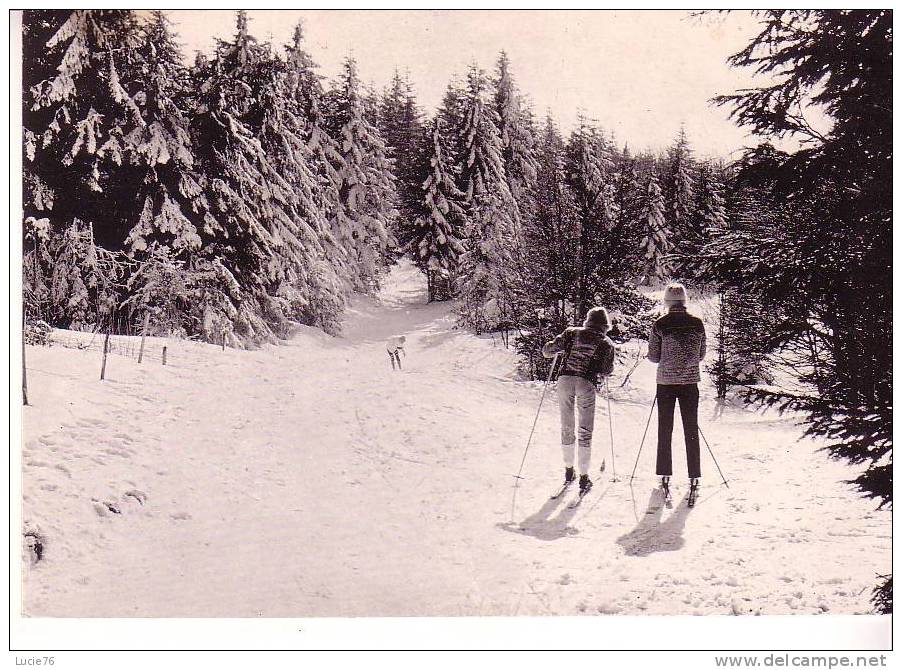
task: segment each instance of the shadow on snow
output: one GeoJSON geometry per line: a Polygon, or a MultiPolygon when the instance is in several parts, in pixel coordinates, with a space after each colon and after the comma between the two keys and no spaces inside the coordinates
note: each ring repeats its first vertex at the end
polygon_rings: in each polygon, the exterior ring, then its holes
{"type": "MultiPolygon", "coordinates": [[[[637,525],[633,530],[617,539],[617,543],[621,545],[628,556],[646,556],[663,551],[677,551],[686,543],[682,534],[691,509],[688,505],[688,492],[681,501],[676,504],[676,510],[662,522],[664,509],[668,507],[669,501],[665,501],[661,488],[655,488],[651,490],[645,512],[638,519],[637,525]]],[[[635,512],[635,498],[632,499],[635,512]]]]}

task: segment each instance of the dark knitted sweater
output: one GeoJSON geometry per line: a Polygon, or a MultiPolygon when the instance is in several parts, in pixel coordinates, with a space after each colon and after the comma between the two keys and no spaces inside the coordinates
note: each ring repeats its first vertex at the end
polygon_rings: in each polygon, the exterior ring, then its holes
{"type": "Polygon", "coordinates": [[[560,369],[560,375],[580,376],[596,383],[599,375],[611,375],[613,368],[615,347],[612,341],[602,331],[584,327],[571,327],[543,346],[543,354],[547,359],[558,353],[565,352],[565,358],[560,369]]]}

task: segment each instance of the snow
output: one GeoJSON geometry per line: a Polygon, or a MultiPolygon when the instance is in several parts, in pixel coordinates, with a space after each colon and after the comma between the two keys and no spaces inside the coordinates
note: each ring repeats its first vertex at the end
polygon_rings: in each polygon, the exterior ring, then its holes
{"type": "Polygon", "coordinates": [[[701,426],[730,484],[725,488],[703,443],[703,488],[696,508],[686,507],[685,461],[677,422],[672,507],[664,504],[654,485],[654,420],[631,487],[628,481],[654,392],[654,365],[643,361],[624,390],[612,379],[616,461],[612,463],[605,401],[597,402],[592,494],[575,510],[566,508],[576,492],[548,501],[562,476],[555,392],[546,397],[512,510],[513,483],[543,385],[518,379],[515,354],[490,338],[455,329],[451,303],[426,304],[423,276],[406,261],[392,271],[378,300],[356,297],[339,338],[305,327],[283,344],[246,352],[193,342],[150,338],[144,364],[123,354],[135,342],[121,337],[101,383],[96,340],[89,350],[62,346],[59,341],[91,340],[91,335],[56,331],[54,347],[26,347],[30,406],[24,408],[23,486],[24,615],[61,617],[287,617],[678,614],[866,614],[876,575],[890,572],[890,514],[855,496],[842,482],[854,473],[817,451],[823,444],[798,439],[802,429],[791,418],[714,405],[710,384],[702,384],[701,426]],[[403,372],[393,372],[383,346],[389,335],[407,335],[403,372]],[[35,562],[35,538],[42,544],[42,560],[35,562]],[[168,346],[167,366],[158,356],[168,346]]]}

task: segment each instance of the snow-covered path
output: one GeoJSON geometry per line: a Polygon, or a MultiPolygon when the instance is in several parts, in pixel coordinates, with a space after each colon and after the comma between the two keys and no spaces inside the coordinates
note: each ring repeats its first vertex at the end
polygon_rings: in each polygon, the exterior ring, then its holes
{"type": "MultiPolygon", "coordinates": [[[[172,344],[172,363],[165,367],[112,356],[108,382],[97,382],[97,354],[63,347],[27,348],[31,407],[25,408],[23,462],[24,520],[44,538],[44,559],[25,568],[24,612],[32,616],[380,616],[435,615],[865,613],[875,576],[890,571],[890,515],[856,498],[841,483],[850,470],[816,452],[817,443],[796,441],[801,431],[788,420],[729,407],[715,417],[710,391],[703,390],[702,426],[731,485],[723,488],[708,454],[703,452],[704,487],[697,507],[686,507],[682,455],[676,449],[673,507],[666,507],[653,487],[654,421],[633,484],[612,482],[605,403],[599,401],[596,423],[595,490],[576,511],[547,497],[561,477],[555,394],[546,399],[512,514],[513,478],[537,407],[542,385],[516,381],[514,354],[491,340],[454,329],[449,304],[426,305],[420,275],[406,263],[393,271],[379,302],[360,298],[349,313],[343,337],[334,339],[309,328],[285,344],[246,353],[193,343],[172,344]],[[383,340],[402,332],[409,339],[403,372],[392,372],[383,340]],[[609,462],[605,473],[596,471],[603,454],[609,462]]],[[[630,392],[615,391],[616,469],[627,480],[654,392],[654,368],[646,361],[635,371],[630,392]]]]}

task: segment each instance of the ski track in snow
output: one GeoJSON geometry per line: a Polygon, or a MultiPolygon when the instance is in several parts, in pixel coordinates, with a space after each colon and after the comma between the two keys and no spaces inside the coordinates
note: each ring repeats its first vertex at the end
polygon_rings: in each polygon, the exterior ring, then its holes
{"type": "Polygon", "coordinates": [[[406,262],[392,272],[378,301],[359,297],[348,312],[343,336],[334,339],[308,327],[282,345],[245,353],[197,343],[170,341],[170,366],[110,355],[107,382],[98,382],[99,354],[60,347],[27,349],[31,406],[24,408],[23,482],[24,532],[39,536],[43,560],[24,556],[24,613],[31,616],[206,617],[866,613],[875,576],[890,571],[890,517],[841,484],[853,471],[817,452],[818,442],[797,440],[802,430],[789,419],[728,406],[717,413],[708,383],[704,385],[699,420],[731,487],[724,487],[702,442],[703,483],[697,507],[688,509],[682,436],[676,421],[673,500],[665,505],[654,478],[655,426],[653,420],[632,487],[628,481],[654,392],[654,365],[642,362],[628,390],[614,389],[617,482],[613,482],[605,401],[597,402],[592,492],[577,509],[567,509],[577,490],[549,501],[562,476],[556,396],[548,392],[512,511],[513,480],[539,400],[542,384],[517,381],[514,354],[491,339],[455,329],[449,303],[426,305],[421,275],[406,262]],[[383,341],[394,333],[408,335],[403,373],[392,372],[383,341]]]}

